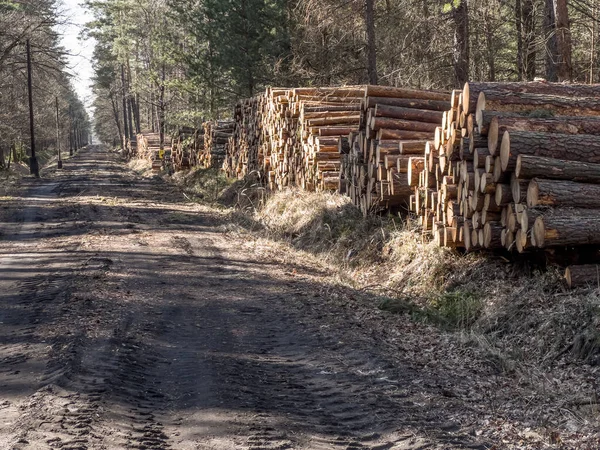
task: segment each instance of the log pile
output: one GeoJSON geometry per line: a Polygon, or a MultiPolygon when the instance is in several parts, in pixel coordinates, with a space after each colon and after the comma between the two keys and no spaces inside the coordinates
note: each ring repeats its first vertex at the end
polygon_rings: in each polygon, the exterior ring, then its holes
{"type": "Polygon", "coordinates": [[[136,154],[139,158],[144,159],[151,161],[158,159],[160,147],[160,140],[159,133],[145,132],[138,135],[136,142],[137,147],[136,154]]]}
{"type": "MultiPolygon", "coordinates": [[[[138,134],[136,140],[136,154],[138,158],[144,159],[152,163],[152,169],[155,171],[159,171],[162,167],[162,159],[160,151],[160,137],[159,133],[149,132],[143,132],[138,134]]],[[[170,156],[171,151],[171,147],[168,147],[165,142],[163,155],[170,156]]]]}
{"type": "Polygon", "coordinates": [[[204,128],[196,129],[186,127],[181,129],[173,139],[172,152],[172,158],[174,170],[177,171],[188,169],[202,164],[201,159],[204,153],[204,128]]]}
{"type": "Polygon", "coordinates": [[[425,164],[423,154],[427,142],[432,139],[435,129],[444,117],[451,94],[436,92],[379,86],[367,86],[361,105],[361,120],[359,129],[340,142],[339,152],[343,155],[340,180],[340,192],[350,196],[354,204],[360,208],[365,215],[387,209],[408,206],[419,176],[425,164]]]}
{"type": "MultiPolygon", "coordinates": [[[[451,103],[432,141],[425,146],[425,162],[410,208],[418,215],[424,231],[430,234],[441,245],[452,247],[499,249],[503,248],[521,253],[536,249],[596,245],[600,244],[600,103],[600,86],[535,83],[467,83],[462,92],[453,92],[451,103]]],[[[586,270],[570,268],[567,279],[578,285],[586,270]]]]}
{"type": "Polygon", "coordinates": [[[203,130],[198,132],[203,136],[204,142],[202,146],[199,145],[198,165],[204,168],[216,168],[222,166],[226,158],[227,149],[226,148],[230,138],[234,132],[235,122],[231,120],[222,120],[218,121],[208,121],[203,124],[203,130]]]}
{"type": "Polygon", "coordinates": [[[261,126],[263,122],[267,99],[268,92],[272,90],[267,90],[267,94],[257,96],[238,102],[235,107],[233,117],[234,126],[232,135],[229,138],[226,147],[226,152],[225,159],[223,163],[223,169],[229,178],[243,178],[251,172],[258,171],[262,169],[264,159],[263,154],[264,149],[263,145],[265,133],[261,126]]]}
{"type": "Polygon", "coordinates": [[[340,157],[338,146],[341,137],[358,128],[360,119],[360,102],[364,94],[364,86],[356,86],[327,88],[268,88],[264,94],[238,103],[234,112],[235,129],[227,149],[227,156],[223,167],[228,176],[240,178],[253,171],[260,171],[269,187],[274,190],[292,186],[299,186],[306,190],[337,190],[339,183],[340,157]]]}

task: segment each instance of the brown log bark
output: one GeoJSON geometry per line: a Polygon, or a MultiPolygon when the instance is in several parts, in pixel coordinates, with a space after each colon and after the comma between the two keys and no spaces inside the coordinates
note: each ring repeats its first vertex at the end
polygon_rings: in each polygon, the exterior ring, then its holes
{"type": "Polygon", "coordinates": [[[600,139],[592,135],[581,135],[551,134],[523,131],[506,131],[503,136],[500,152],[502,171],[513,170],[516,166],[516,162],[518,155],[522,154],[548,157],[573,161],[583,161],[591,163],[600,163],[600,139]]]}
{"type": "Polygon", "coordinates": [[[464,84],[463,93],[463,109],[467,114],[475,112],[479,95],[482,92],[494,91],[506,94],[520,93],[525,94],[532,94],[553,95],[569,97],[592,97],[597,96],[600,89],[600,85],[578,84],[570,84],[539,82],[469,82],[464,84]]]}
{"type": "Polygon", "coordinates": [[[316,126],[339,125],[345,125],[352,124],[358,126],[360,120],[360,116],[356,115],[347,115],[349,116],[329,117],[315,119],[311,119],[307,120],[309,126],[316,126]]]}
{"type": "Polygon", "coordinates": [[[485,168],[485,165],[486,157],[489,156],[489,152],[487,147],[482,147],[478,148],[475,148],[472,154],[473,154],[473,164],[475,168],[485,168]]]}
{"type": "Polygon", "coordinates": [[[319,128],[319,136],[346,136],[350,133],[357,130],[353,127],[335,126],[329,126],[327,127],[323,127],[319,128]]]}
{"type": "Polygon", "coordinates": [[[372,117],[368,127],[373,130],[385,129],[396,130],[402,130],[420,132],[428,132],[432,137],[437,125],[433,123],[424,122],[384,117],[372,117]]]}
{"type": "Polygon", "coordinates": [[[595,245],[600,244],[600,211],[591,209],[584,210],[563,208],[553,210],[546,214],[537,218],[534,224],[533,229],[534,237],[536,246],[540,248],[569,245],[595,245]]]}
{"type": "Polygon", "coordinates": [[[533,179],[529,184],[527,191],[527,207],[532,208],[538,206],[570,207],[577,208],[600,209],[600,185],[579,183],[570,181],[560,180],[555,180],[533,179]]]}
{"type": "Polygon", "coordinates": [[[432,132],[407,131],[403,130],[381,129],[377,133],[377,140],[386,139],[409,140],[423,139],[427,139],[432,137],[432,132]]]}
{"type": "Polygon", "coordinates": [[[587,265],[573,265],[566,268],[565,275],[565,279],[569,288],[588,287],[596,288],[600,287],[600,265],[596,264],[591,264],[587,265]]]}
{"type": "MultiPolygon", "coordinates": [[[[492,120],[497,117],[523,117],[523,115],[521,114],[503,111],[483,110],[482,113],[482,124],[477,124],[477,128],[476,130],[480,135],[488,137],[489,133],[489,130],[492,120]]],[[[470,115],[473,117],[475,115],[470,115]]]]}
{"type": "Polygon", "coordinates": [[[469,137],[469,150],[472,154],[476,148],[486,148],[487,146],[487,137],[477,134],[475,134],[469,137]]]}
{"type": "Polygon", "coordinates": [[[433,123],[439,125],[442,119],[443,112],[400,107],[381,104],[377,104],[374,109],[373,116],[376,117],[384,117],[433,123]]]}
{"type": "Polygon", "coordinates": [[[499,139],[505,131],[533,131],[543,133],[578,134],[585,134],[600,135],[600,117],[588,116],[571,117],[569,116],[558,116],[551,118],[533,118],[516,115],[510,116],[500,116],[492,117],[488,135],[488,146],[490,150],[490,154],[495,154],[499,139]]]}
{"type": "Polygon", "coordinates": [[[528,112],[536,110],[543,110],[557,115],[580,116],[588,115],[592,116],[596,116],[600,115],[600,96],[588,97],[578,97],[575,102],[574,97],[542,94],[516,93],[509,93],[498,91],[487,91],[479,94],[476,112],[476,120],[478,124],[482,119],[482,110],[489,110],[519,112],[528,112]]]}
{"type": "Polygon", "coordinates": [[[483,232],[483,240],[482,245],[484,248],[491,249],[502,248],[501,235],[502,230],[502,226],[497,222],[488,222],[484,225],[483,232]]]}
{"type": "Polygon", "coordinates": [[[431,100],[418,99],[410,98],[376,97],[369,96],[364,101],[363,109],[374,108],[377,104],[401,107],[437,111],[443,112],[448,109],[449,103],[448,101],[431,100]]]}
{"type": "Polygon", "coordinates": [[[408,99],[431,100],[442,101],[449,104],[451,97],[450,92],[434,91],[429,91],[414,89],[388,86],[370,85],[365,87],[365,97],[384,97],[408,99]]]}
{"type": "Polygon", "coordinates": [[[428,141],[422,140],[406,140],[399,142],[399,148],[400,154],[405,155],[423,155],[425,151],[425,146],[428,141]]]}
{"type": "Polygon", "coordinates": [[[517,178],[541,178],[576,181],[576,182],[600,184],[600,164],[576,161],[570,161],[552,158],[528,155],[519,155],[516,163],[515,174],[517,178]]]}

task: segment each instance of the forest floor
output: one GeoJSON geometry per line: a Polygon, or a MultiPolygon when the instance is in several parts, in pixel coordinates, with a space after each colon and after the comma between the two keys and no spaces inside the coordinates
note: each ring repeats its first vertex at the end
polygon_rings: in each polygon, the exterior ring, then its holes
{"type": "MultiPolygon", "coordinates": [[[[64,171],[47,170],[39,180],[26,177],[0,202],[0,449],[58,449],[459,449],[600,448],[597,398],[588,391],[582,393],[580,405],[567,404],[554,394],[570,382],[547,377],[545,386],[493,370],[477,348],[465,344],[460,335],[414,320],[407,314],[393,314],[377,309],[366,291],[335,283],[333,270],[282,245],[269,245],[233,227],[223,211],[188,201],[178,188],[156,177],[140,177],[114,154],[94,145],[64,163],[64,171]]],[[[581,385],[579,371],[567,367],[563,372],[573,372],[573,390],[581,385]]],[[[583,373],[594,378],[598,372],[591,368],[583,373]]]]}

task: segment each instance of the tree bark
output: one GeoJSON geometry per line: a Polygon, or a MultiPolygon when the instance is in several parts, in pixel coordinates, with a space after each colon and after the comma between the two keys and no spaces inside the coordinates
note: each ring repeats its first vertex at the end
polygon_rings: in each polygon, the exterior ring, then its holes
{"type": "Polygon", "coordinates": [[[391,106],[379,104],[375,106],[373,117],[384,117],[418,121],[432,123],[439,125],[442,119],[443,113],[438,111],[424,110],[391,106]]]}
{"type": "MultiPolygon", "coordinates": [[[[598,97],[600,90],[600,85],[578,84],[568,84],[537,82],[469,82],[464,84],[463,91],[462,104],[463,108],[467,114],[475,113],[477,109],[480,93],[482,92],[486,95],[486,100],[493,101],[497,99],[501,100],[505,97],[509,97],[513,92],[517,97],[517,99],[511,99],[512,103],[518,103],[518,94],[535,94],[567,97],[572,102],[571,97],[598,97]]],[[[525,96],[521,103],[523,103],[529,98],[525,96]]],[[[494,110],[494,108],[485,108],[483,109],[494,110]]]]}
{"type": "Polygon", "coordinates": [[[529,155],[519,155],[516,162],[515,174],[517,178],[529,179],[534,177],[561,180],[567,180],[584,183],[591,183],[600,184],[600,164],[594,164],[586,162],[572,161],[529,155]]]}
{"type": "Polygon", "coordinates": [[[369,84],[374,85],[378,85],[378,80],[376,58],[376,37],[375,33],[374,4],[374,0],[365,0],[365,22],[367,34],[367,63],[369,84]]]}
{"type": "Polygon", "coordinates": [[[408,98],[379,97],[369,96],[365,99],[365,106],[368,108],[372,108],[379,104],[398,107],[411,108],[444,112],[449,109],[449,94],[447,100],[443,101],[439,100],[408,98]]]}
{"type": "Polygon", "coordinates": [[[377,133],[377,140],[386,139],[410,140],[431,138],[431,132],[408,131],[402,130],[384,129],[380,129],[377,133]]]}
{"type": "Polygon", "coordinates": [[[468,81],[469,75],[469,22],[467,4],[467,0],[458,0],[458,6],[452,6],[452,15],[454,23],[453,67],[454,65],[455,82],[456,86],[461,87],[468,81]]]}
{"type": "Polygon", "coordinates": [[[568,12],[567,4],[567,0],[554,0],[554,12],[556,27],[557,63],[557,73],[558,81],[572,81],[571,42],[571,36],[568,12]]]}
{"type": "Polygon", "coordinates": [[[583,161],[591,163],[600,163],[600,139],[592,135],[578,135],[556,134],[549,135],[545,133],[522,131],[508,131],[503,134],[500,153],[502,171],[513,170],[516,166],[517,157],[522,154],[527,155],[541,156],[572,161],[583,161]]]}
{"type": "Polygon", "coordinates": [[[553,180],[533,179],[529,184],[527,192],[527,206],[531,208],[539,206],[572,207],[586,209],[600,209],[600,185],[580,183],[562,180],[553,180]]]}
{"type": "Polygon", "coordinates": [[[488,131],[488,147],[491,154],[495,154],[499,139],[505,131],[531,131],[547,133],[580,134],[600,135],[600,116],[578,116],[574,117],[562,116],[558,116],[551,118],[532,118],[515,115],[509,116],[497,115],[491,119],[488,131]]]}
{"type": "Polygon", "coordinates": [[[432,135],[437,125],[433,123],[407,120],[384,117],[373,117],[369,125],[370,129],[375,130],[384,128],[387,129],[400,130],[413,131],[430,132],[432,135]]]}
{"type": "Polygon", "coordinates": [[[556,63],[558,59],[558,55],[556,35],[556,23],[554,7],[554,0],[545,0],[544,7],[544,29],[545,35],[546,61],[546,80],[552,82],[558,81],[558,77],[556,67],[556,63]]]}
{"type": "Polygon", "coordinates": [[[565,280],[570,288],[585,287],[589,286],[593,288],[598,288],[600,285],[600,265],[596,264],[591,264],[589,265],[573,265],[566,268],[565,275],[565,280]]]}
{"type": "Polygon", "coordinates": [[[592,209],[588,209],[582,210],[565,208],[552,210],[549,213],[537,218],[534,224],[533,230],[535,243],[537,247],[544,248],[556,246],[573,245],[595,245],[600,244],[600,215],[600,211],[592,209]]]}

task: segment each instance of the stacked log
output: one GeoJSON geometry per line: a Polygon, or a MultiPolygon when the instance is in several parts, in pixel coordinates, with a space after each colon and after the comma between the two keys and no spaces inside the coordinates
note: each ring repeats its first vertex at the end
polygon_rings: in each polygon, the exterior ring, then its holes
{"type": "Polygon", "coordinates": [[[162,161],[165,155],[170,156],[171,147],[163,145],[163,152],[161,155],[160,146],[160,137],[159,133],[149,132],[143,132],[138,134],[136,140],[136,153],[138,158],[147,160],[152,163],[152,168],[155,172],[162,168],[162,161]]]}
{"type": "Polygon", "coordinates": [[[294,177],[300,187],[309,191],[337,191],[339,186],[341,159],[339,148],[343,136],[359,129],[361,115],[361,101],[365,94],[365,86],[349,86],[347,87],[319,88],[296,88],[288,92],[290,112],[293,119],[297,119],[297,134],[300,138],[294,142],[294,177]]]}
{"type": "Polygon", "coordinates": [[[229,138],[227,143],[225,159],[223,163],[223,169],[229,178],[243,178],[251,172],[258,172],[262,170],[263,160],[263,138],[264,134],[261,128],[265,111],[266,99],[267,95],[260,95],[244,100],[237,103],[234,109],[233,119],[234,125],[232,134],[229,138]]]}
{"type": "Polygon", "coordinates": [[[206,168],[221,167],[225,161],[227,152],[226,147],[232,134],[234,133],[235,122],[231,120],[222,120],[218,121],[208,121],[203,124],[203,132],[204,143],[199,154],[199,166],[206,168]]]}
{"type": "Polygon", "coordinates": [[[195,129],[184,126],[173,139],[172,150],[172,158],[174,170],[178,171],[201,165],[201,158],[204,152],[204,129],[195,129]]]}
{"type": "Polygon", "coordinates": [[[426,163],[423,155],[427,142],[432,139],[436,128],[444,116],[450,96],[448,93],[379,86],[367,86],[361,105],[361,120],[359,129],[349,134],[348,139],[340,142],[339,151],[342,155],[342,165],[340,179],[340,191],[350,196],[354,204],[360,208],[365,215],[387,209],[407,207],[419,183],[419,176],[426,163]]]}
{"type": "Polygon", "coordinates": [[[412,206],[426,230],[442,245],[471,249],[482,248],[504,248],[522,253],[530,249],[600,244],[600,121],[600,86],[541,83],[467,83],[462,92],[453,92],[451,105],[424,155],[428,162],[420,176],[419,191],[412,206]]]}
{"type": "Polygon", "coordinates": [[[338,190],[340,158],[338,147],[341,137],[358,128],[360,119],[360,102],[364,95],[364,86],[327,88],[268,88],[262,95],[237,103],[234,114],[235,128],[227,147],[227,154],[223,167],[228,176],[241,178],[251,172],[260,171],[271,190],[283,189],[289,186],[299,186],[306,190],[338,190]]]}

